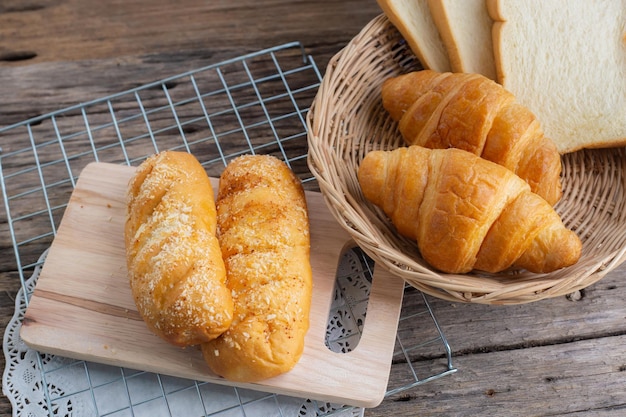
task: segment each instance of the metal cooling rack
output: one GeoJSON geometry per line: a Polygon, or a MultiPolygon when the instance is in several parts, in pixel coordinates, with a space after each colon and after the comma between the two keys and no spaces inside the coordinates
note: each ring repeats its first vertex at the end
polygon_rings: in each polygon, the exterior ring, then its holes
{"type": "MultiPolygon", "coordinates": [[[[16,323],[19,328],[21,310],[27,307],[38,270],[45,261],[45,253],[55,235],[70,195],[82,168],[94,161],[136,165],[152,153],[167,149],[185,150],[197,156],[211,176],[218,176],[231,158],[248,153],[274,154],[286,162],[301,179],[306,189],[317,190],[317,185],[306,164],[306,114],[322,78],[314,62],[299,43],[290,43],[181,74],[114,95],[34,118],[0,129],[0,178],[10,234],[22,288],[16,304],[16,323]]],[[[77,415],[78,403],[86,403],[92,415],[139,416],[145,408],[153,415],[179,415],[178,403],[194,407],[193,415],[273,415],[282,416],[363,415],[363,410],[340,405],[254,392],[79,361],[28,351],[36,357],[36,367],[30,375],[43,394],[39,404],[51,416],[77,415]],[[64,378],[85,379],[73,393],[60,388],[57,381],[64,378]],[[102,399],[102,392],[113,392],[124,404],[113,406],[102,399]]],[[[407,286],[399,328],[392,372],[398,372],[401,385],[387,387],[389,396],[453,372],[450,349],[425,295],[407,286]]],[[[356,247],[347,251],[338,270],[335,297],[327,326],[327,346],[334,351],[345,352],[357,346],[366,311],[374,263],[356,247]]]]}

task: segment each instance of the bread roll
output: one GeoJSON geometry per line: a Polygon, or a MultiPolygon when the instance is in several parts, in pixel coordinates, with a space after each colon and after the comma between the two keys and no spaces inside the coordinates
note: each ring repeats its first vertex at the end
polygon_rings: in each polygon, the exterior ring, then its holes
{"type": "Polygon", "coordinates": [[[227,272],[227,285],[231,289],[235,304],[234,318],[230,329],[218,338],[202,345],[203,357],[214,372],[230,380],[244,382],[252,382],[272,377],[290,370],[298,361],[303,351],[305,335],[308,329],[312,289],[312,274],[309,257],[310,251],[309,225],[305,196],[300,182],[284,163],[272,156],[243,156],[231,161],[221,176],[217,200],[218,234],[227,272]]]}
{"type": "Polygon", "coordinates": [[[230,291],[225,285],[225,269],[216,235],[216,211],[212,187],[204,169],[192,155],[180,152],[163,152],[149,158],[139,166],[129,183],[125,240],[130,285],[137,309],[150,329],[164,340],[179,346],[195,345],[214,339],[229,327],[233,316],[233,303],[230,291]]]}

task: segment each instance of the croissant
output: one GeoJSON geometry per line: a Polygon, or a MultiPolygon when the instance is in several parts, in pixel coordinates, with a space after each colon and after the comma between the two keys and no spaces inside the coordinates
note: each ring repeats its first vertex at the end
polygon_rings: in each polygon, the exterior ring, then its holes
{"type": "Polygon", "coordinates": [[[529,183],[532,191],[538,194],[553,206],[562,196],[560,177],[562,166],[559,152],[553,141],[545,137],[537,119],[527,108],[516,102],[514,95],[495,82],[479,74],[459,73],[441,73],[430,70],[422,70],[401,75],[386,80],[382,87],[382,103],[392,119],[399,122],[399,130],[407,144],[442,149],[450,147],[462,149],[504,166],[529,183]]]}
{"type": "Polygon", "coordinates": [[[227,271],[227,285],[231,289],[235,302],[234,318],[231,327],[220,337],[202,345],[203,355],[208,365],[215,373],[233,381],[252,382],[275,376],[288,371],[298,362],[304,348],[304,339],[309,327],[309,314],[312,292],[312,271],[309,258],[310,250],[309,220],[304,192],[301,183],[285,163],[269,155],[245,155],[232,160],[221,175],[217,199],[218,235],[227,271]]]}
{"type": "Polygon", "coordinates": [[[416,241],[423,258],[435,268],[447,273],[465,273],[474,269],[490,272],[499,272],[510,267],[523,268],[532,272],[545,273],[574,264],[580,257],[582,245],[576,234],[566,228],[552,206],[539,196],[531,192],[529,185],[510,170],[465,151],[453,148],[431,150],[417,145],[388,151],[371,151],[365,157],[358,168],[358,179],[364,196],[387,214],[400,234],[416,241]]]}
{"type": "Polygon", "coordinates": [[[127,216],[125,226],[125,241],[127,264],[131,290],[139,312],[150,329],[164,340],[179,346],[195,345],[214,339],[229,327],[233,317],[233,303],[230,291],[225,285],[226,275],[225,268],[216,234],[216,210],[211,183],[203,168],[193,155],[182,152],[162,152],[149,158],[138,167],[128,185],[127,216]]]}

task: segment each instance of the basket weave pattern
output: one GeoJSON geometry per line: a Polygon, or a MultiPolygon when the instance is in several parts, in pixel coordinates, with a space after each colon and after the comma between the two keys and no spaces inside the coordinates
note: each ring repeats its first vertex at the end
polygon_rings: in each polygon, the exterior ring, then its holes
{"type": "Polygon", "coordinates": [[[497,274],[476,273],[460,274],[445,274],[434,269],[422,259],[415,243],[398,235],[390,221],[382,211],[363,198],[356,175],[360,162],[369,151],[377,149],[388,150],[405,145],[395,124],[381,105],[380,90],[383,81],[389,77],[423,68],[401,36],[382,14],[373,20],[341,51],[331,60],[317,95],[307,117],[309,140],[308,165],[317,180],[331,212],[343,228],[347,230],[359,246],[379,264],[423,292],[446,300],[490,304],[520,304],[571,293],[594,283],[626,260],[626,148],[579,151],[563,156],[563,197],[555,207],[567,227],[576,232],[583,242],[583,253],[578,264],[547,274],[533,274],[526,271],[507,271],[497,274]]]}

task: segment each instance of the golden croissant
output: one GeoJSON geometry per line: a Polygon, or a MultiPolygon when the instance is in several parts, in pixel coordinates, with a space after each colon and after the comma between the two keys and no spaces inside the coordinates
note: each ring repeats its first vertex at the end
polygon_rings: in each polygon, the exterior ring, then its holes
{"type": "Polygon", "coordinates": [[[441,73],[430,70],[422,70],[387,79],[382,85],[382,102],[392,119],[399,122],[400,133],[407,144],[442,149],[451,147],[459,148],[506,167],[528,182],[532,190],[553,205],[561,198],[562,190],[560,181],[561,167],[560,155],[554,142],[545,137],[540,124],[533,113],[515,100],[514,95],[495,82],[479,74],[459,73],[441,73]]]}
{"type": "Polygon", "coordinates": [[[137,308],[149,328],[166,341],[179,346],[195,345],[214,339],[228,329],[233,318],[234,307],[230,290],[226,286],[226,271],[216,234],[217,220],[213,190],[209,179],[203,167],[193,155],[185,152],[166,151],[152,156],[140,165],[129,182],[127,213],[125,228],[125,244],[130,285],[137,308]]]}
{"type": "Polygon", "coordinates": [[[453,148],[432,150],[417,145],[390,151],[372,151],[365,156],[358,170],[358,179],[364,196],[383,210],[402,235],[416,241],[423,258],[435,268],[447,273],[465,273],[475,269],[490,272],[500,272],[510,267],[521,268],[537,273],[547,273],[576,263],[581,255],[582,243],[575,233],[567,229],[553,207],[542,198],[531,191],[529,185],[510,170],[465,151],[453,148]]]}

